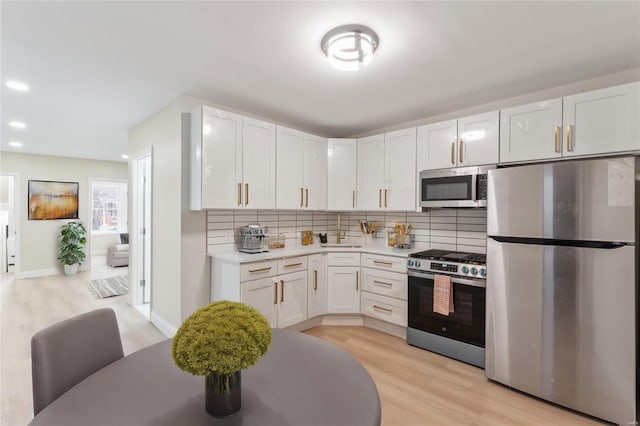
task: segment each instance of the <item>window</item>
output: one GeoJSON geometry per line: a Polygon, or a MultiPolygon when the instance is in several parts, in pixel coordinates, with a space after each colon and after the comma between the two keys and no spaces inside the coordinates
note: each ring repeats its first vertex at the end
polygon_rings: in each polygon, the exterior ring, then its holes
{"type": "Polygon", "coordinates": [[[91,185],[92,221],[92,225],[91,230],[92,234],[107,233],[123,233],[127,232],[127,183],[116,181],[93,181],[91,185]]]}

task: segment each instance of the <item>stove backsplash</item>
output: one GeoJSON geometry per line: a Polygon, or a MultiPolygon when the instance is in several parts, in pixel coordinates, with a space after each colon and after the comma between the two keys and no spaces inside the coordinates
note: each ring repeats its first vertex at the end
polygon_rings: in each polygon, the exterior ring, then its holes
{"type": "MultiPolygon", "coordinates": [[[[478,253],[486,253],[486,209],[434,209],[428,212],[405,213],[372,211],[366,212],[341,212],[341,231],[345,232],[347,237],[353,240],[359,239],[362,235],[359,226],[358,220],[376,221],[379,228],[373,238],[386,239],[385,229],[393,227],[396,222],[405,222],[413,224],[413,232],[416,243],[427,244],[432,248],[478,253]]],[[[337,213],[320,211],[302,211],[212,210],[207,212],[207,228],[208,250],[211,254],[234,250],[235,237],[240,227],[250,224],[258,224],[269,227],[269,233],[282,233],[286,235],[288,247],[299,245],[301,230],[312,230],[315,234],[328,232],[330,243],[336,240],[337,213]]]]}

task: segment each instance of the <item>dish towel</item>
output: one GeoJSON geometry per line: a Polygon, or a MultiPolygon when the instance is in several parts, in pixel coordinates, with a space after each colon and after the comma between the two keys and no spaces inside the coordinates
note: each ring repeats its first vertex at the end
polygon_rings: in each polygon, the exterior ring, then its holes
{"type": "Polygon", "coordinates": [[[433,306],[433,311],[440,314],[448,316],[450,313],[454,312],[453,295],[453,289],[451,281],[451,277],[443,275],[435,275],[434,285],[433,306]]]}

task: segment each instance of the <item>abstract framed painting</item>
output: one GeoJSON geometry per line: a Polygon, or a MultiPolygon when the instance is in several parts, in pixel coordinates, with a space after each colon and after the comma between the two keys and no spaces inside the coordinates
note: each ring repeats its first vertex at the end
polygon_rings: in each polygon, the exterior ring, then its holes
{"type": "Polygon", "coordinates": [[[41,180],[28,180],[28,220],[48,220],[71,219],[78,219],[78,196],[79,186],[78,182],[43,181],[41,180]]]}

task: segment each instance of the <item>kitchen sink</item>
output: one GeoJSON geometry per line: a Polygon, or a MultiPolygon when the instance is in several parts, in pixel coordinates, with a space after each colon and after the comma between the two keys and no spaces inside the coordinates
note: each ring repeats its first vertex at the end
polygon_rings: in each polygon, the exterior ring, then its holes
{"type": "Polygon", "coordinates": [[[321,246],[323,247],[336,248],[340,247],[341,248],[359,248],[363,246],[361,244],[353,243],[348,243],[344,242],[346,243],[322,243],[321,246]]]}

